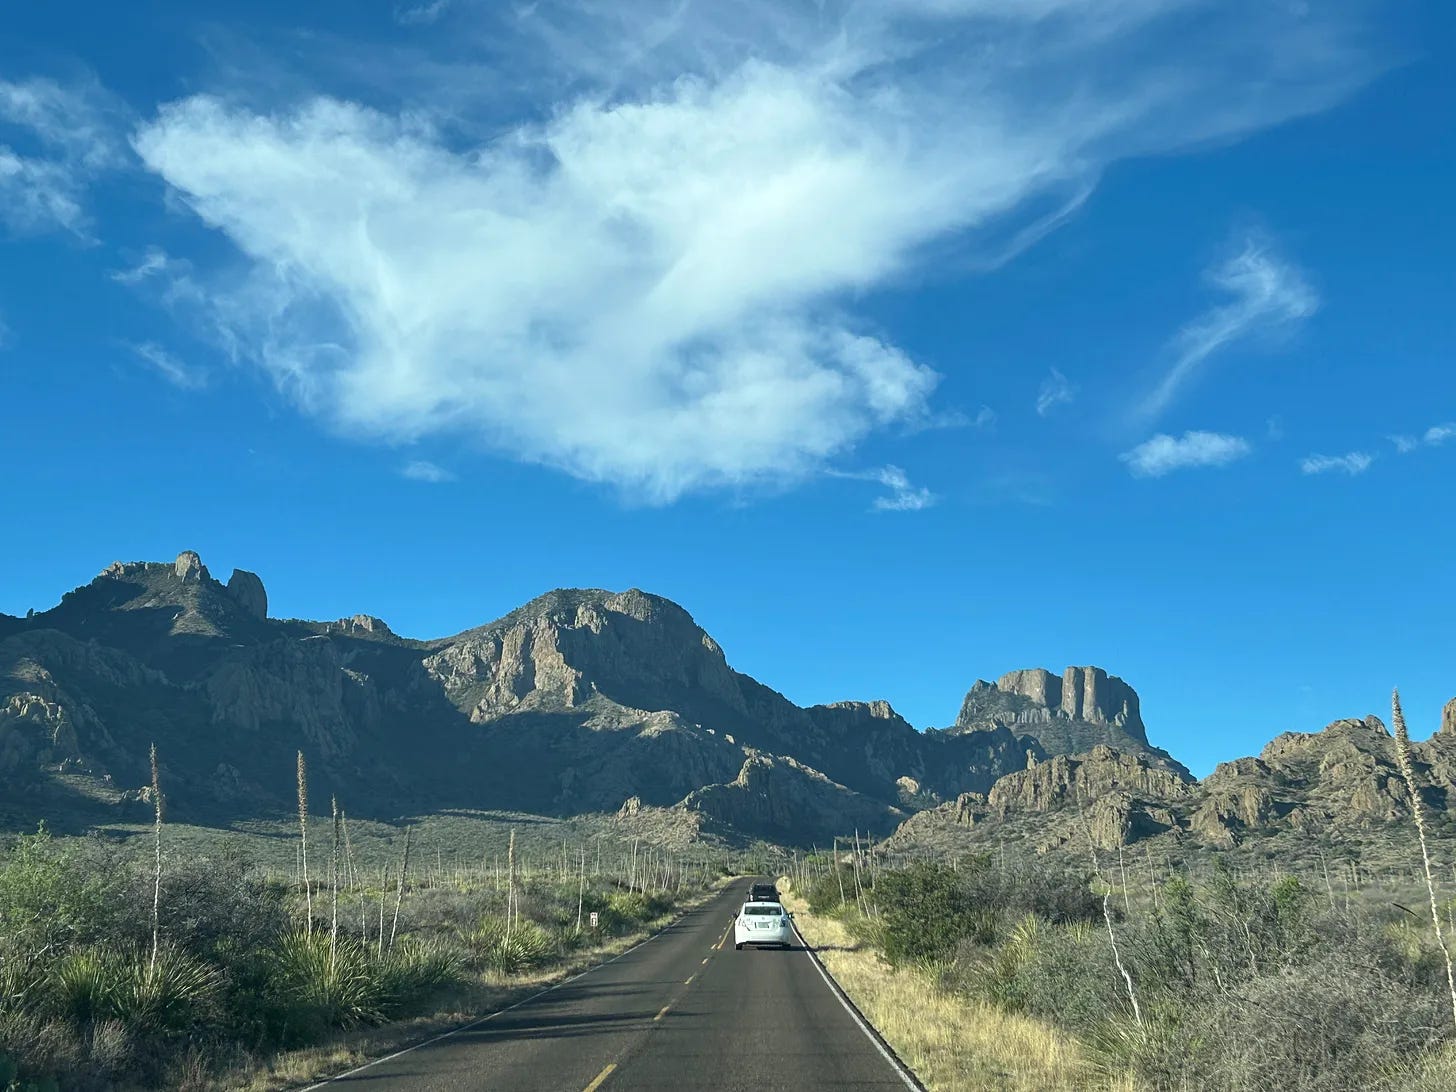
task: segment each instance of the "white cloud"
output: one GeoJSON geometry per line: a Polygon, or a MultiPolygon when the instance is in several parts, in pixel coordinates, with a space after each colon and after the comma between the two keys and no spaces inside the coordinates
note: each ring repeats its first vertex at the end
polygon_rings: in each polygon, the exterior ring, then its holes
{"type": "Polygon", "coordinates": [[[150,247],[134,265],[124,269],[113,271],[110,275],[111,279],[122,284],[133,286],[154,278],[161,278],[178,272],[179,264],[172,259],[160,248],[150,247]]]}
{"type": "Polygon", "coordinates": [[[876,498],[872,505],[875,510],[888,511],[910,511],[921,510],[934,504],[938,498],[927,488],[913,486],[902,469],[889,464],[869,476],[892,491],[889,495],[876,498]]]}
{"type": "Polygon", "coordinates": [[[247,260],[247,277],[209,281],[215,307],[241,351],[259,361],[303,407],[352,432],[405,441],[444,431],[470,435],[499,451],[664,502],[692,489],[796,478],[824,467],[876,429],[925,420],[937,376],[846,311],[856,295],[919,269],[929,243],[1033,239],[1077,204],[1111,160],[1232,136],[1333,103],[1374,70],[1342,33],[1343,16],[1293,17],[1282,5],[1240,4],[1210,12],[1171,66],[1165,24],[1182,0],[1036,0],[898,0],[879,4],[798,2],[557,4],[546,1],[499,15],[478,31],[504,72],[492,85],[526,88],[521,97],[466,109],[476,68],[433,65],[431,75],[449,109],[416,102],[396,116],[325,96],[267,114],[203,95],[168,105],[136,135],[135,148],[206,223],[226,234],[247,260]],[[492,138],[464,147],[460,132],[491,132],[492,138]]]}
{"type": "Polygon", "coordinates": [[[1039,388],[1036,403],[1036,414],[1046,417],[1054,407],[1060,404],[1069,404],[1075,399],[1076,389],[1058,369],[1052,368],[1048,377],[1043,380],[1039,388]]]}
{"type": "Polygon", "coordinates": [[[1298,269],[1278,256],[1267,242],[1252,236],[1244,239],[1236,255],[1206,271],[1207,281],[1230,299],[1229,303],[1213,307],[1183,328],[1173,342],[1174,362],[1142,404],[1143,413],[1150,417],[1161,414],[1210,357],[1228,345],[1257,333],[1287,326],[1309,317],[1317,310],[1319,299],[1298,269]]]}
{"type": "Polygon", "coordinates": [[[1375,457],[1369,453],[1356,451],[1337,456],[1319,455],[1310,455],[1301,459],[1299,464],[1302,474],[1313,475],[1334,472],[1341,472],[1353,476],[1366,472],[1375,457]]]}
{"type": "Polygon", "coordinates": [[[988,429],[994,426],[998,419],[997,413],[989,405],[982,405],[972,421],[973,428],[982,429],[988,429]]]}
{"type": "Polygon", "coordinates": [[[434,0],[428,3],[423,3],[396,9],[395,14],[395,20],[402,25],[427,25],[435,23],[451,5],[451,0],[434,0]]]}
{"type": "Polygon", "coordinates": [[[401,470],[401,474],[405,477],[412,480],[431,483],[439,483],[453,481],[456,476],[448,470],[432,462],[424,460],[417,460],[407,463],[401,470]]]}
{"type": "Polygon", "coordinates": [[[200,369],[186,364],[164,348],[152,341],[129,346],[133,353],[143,362],[159,375],[173,385],[182,389],[199,389],[205,386],[207,381],[206,373],[200,369]]]}
{"type": "Polygon", "coordinates": [[[1180,437],[1160,433],[1119,456],[1135,477],[1160,477],[1177,470],[1192,468],[1224,466],[1249,454],[1252,446],[1241,437],[1204,431],[1187,431],[1180,437]]]}
{"type": "Polygon", "coordinates": [[[1428,428],[1419,435],[1402,434],[1392,435],[1389,438],[1399,454],[1408,454],[1422,447],[1431,447],[1440,446],[1449,440],[1456,437],[1456,423],[1446,422],[1428,428]]]}
{"type": "Polygon", "coordinates": [[[16,232],[44,231],[57,227],[85,238],[88,220],[82,204],[87,186],[99,174],[120,165],[122,148],[116,136],[115,109],[109,97],[93,84],[65,87],[51,80],[34,79],[17,82],[0,80],[0,224],[16,232]]]}
{"type": "Polygon", "coordinates": [[[888,495],[877,497],[872,504],[872,509],[878,511],[911,511],[922,510],[935,504],[939,498],[927,488],[914,486],[903,469],[893,464],[865,471],[850,471],[828,470],[828,476],[876,483],[891,491],[888,495]]]}

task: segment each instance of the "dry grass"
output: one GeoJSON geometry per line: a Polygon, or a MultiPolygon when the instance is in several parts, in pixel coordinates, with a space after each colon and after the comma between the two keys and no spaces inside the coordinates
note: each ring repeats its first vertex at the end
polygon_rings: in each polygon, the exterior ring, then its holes
{"type": "Polygon", "coordinates": [[[913,970],[891,971],[872,951],[859,945],[840,921],[811,914],[805,901],[792,895],[787,878],[779,886],[805,939],[815,947],[825,966],[866,1017],[931,1092],[1133,1092],[1131,1079],[1109,1080],[1092,1071],[1075,1039],[1043,1022],[940,991],[926,976],[913,970]]]}

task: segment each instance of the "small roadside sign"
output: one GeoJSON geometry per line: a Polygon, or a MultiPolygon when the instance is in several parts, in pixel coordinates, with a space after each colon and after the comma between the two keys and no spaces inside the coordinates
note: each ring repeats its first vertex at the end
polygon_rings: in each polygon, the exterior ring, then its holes
{"type": "Polygon", "coordinates": [[[591,911],[589,916],[590,926],[591,928],[595,929],[599,927],[599,912],[595,911],[591,911]]]}

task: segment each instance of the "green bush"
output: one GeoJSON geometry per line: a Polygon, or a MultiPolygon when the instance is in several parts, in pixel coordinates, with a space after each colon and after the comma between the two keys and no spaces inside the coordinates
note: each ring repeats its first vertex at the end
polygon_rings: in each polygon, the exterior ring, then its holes
{"type": "Polygon", "coordinates": [[[944,864],[918,863],[905,869],[883,873],[878,879],[873,893],[879,924],[879,936],[884,957],[893,965],[937,960],[949,955],[961,941],[984,927],[986,916],[962,883],[959,874],[944,864]]]}
{"type": "Polygon", "coordinates": [[[851,870],[842,866],[838,866],[812,880],[807,888],[806,897],[811,912],[818,915],[829,915],[838,912],[848,899],[852,899],[854,890],[853,875],[851,870]]]}
{"type": "Polygon", "coordinates": [[[0,936],[10,948],[35,950],[57,948],[73,943],[112,939],[123,931],[125,900],[121,897],[127,874],[112,868],[98,867],[76,848],[60,846],[42,827],[37,834],[19,837],[0,861],[0,936]]]}

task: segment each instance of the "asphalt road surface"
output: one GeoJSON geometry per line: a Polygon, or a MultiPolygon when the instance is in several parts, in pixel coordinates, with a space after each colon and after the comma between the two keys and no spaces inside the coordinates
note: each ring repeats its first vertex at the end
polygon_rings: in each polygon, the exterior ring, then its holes
{"type": "Polygon", "coordinates": [[[654,937],[605,964],[469,1026],[312,1087],[395,1092],[457,1092],[494,1089],[503,1092],[609,1092],[632,1089],[786,1090],[839,1089],[915,1089],[919,1087],[870,1033],[805,950],[735,950],[731,933],[732,915],[744,900],[751,880],[742,880],[654,937]]]}

